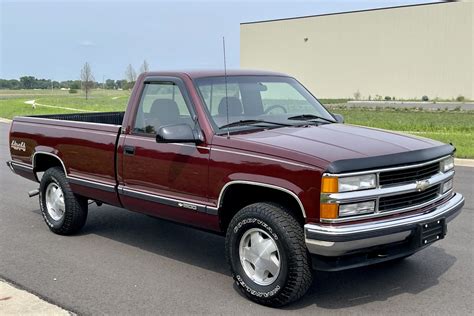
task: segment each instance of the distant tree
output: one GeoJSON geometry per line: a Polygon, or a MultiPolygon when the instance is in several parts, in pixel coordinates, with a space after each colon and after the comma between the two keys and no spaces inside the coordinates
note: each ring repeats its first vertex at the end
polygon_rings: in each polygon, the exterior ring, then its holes
{"type": "Polygon", "coordinates": [[[26,89],[30,89],[34,88],[34,83],[35,85],[36,78],[32,76],[22,76],[24,77],[20,77],[20,84],[21,88],[26,89]]]}
{"type": "Polygon", "coordinates": [[[81,88],[81,81],[77,80],[75,81],[71,81],[68,87],[68,88],[77,90],[81,88]]]}
{"type": "Polygon", "coordinates": [[[140,73],[147,72],[149,71],[149,65],[147,61],[145,60],[144,59],[142,66],[140,68],[140,73]]]}
{"type": "Polygon", "coordinates": [[[115,87],[116,85],[117,89],[125,89],[127,84],[127,80],[116,80],[115,83],[115,87]]]}
{"type": "Polygon", "coordinates": [[[107,79],[105,82],[105,88],[108,89],[115,89],[115,81],[111,79],[107,79]]]}
{"type": "Polygon", "coordinates": [[[0,89],[19,89],[21,85],[20,81],[19,81],[15,79],[7,80],[9,79],[0,79],[0,89]]]}
{"type": "Polygon", "coordinates": [[[82,90],[86,93],[85,94],[87,100],[91,89],[93,88],[95,79],[94,78],[91,68],[88,62],[86,62],[81,70],[81,71],[82,90]]]}
{"type": "Polygon", "coordinates": [[[129,89],[133,88],[134,85],[136,80],[137,75],[136,72],[131,64],[130,63],[127,67],[125,74],[126,78],[128,84],[126,88],[129,89]]]}

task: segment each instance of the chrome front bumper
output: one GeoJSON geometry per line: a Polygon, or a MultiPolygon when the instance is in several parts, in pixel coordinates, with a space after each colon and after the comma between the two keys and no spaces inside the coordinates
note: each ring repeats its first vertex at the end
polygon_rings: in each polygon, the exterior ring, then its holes
{"type": "Polygon", "coordinates": [[[311,254],[332,257],[341,256],[352,253],[367,248],[400,242],[405,240],[422,224],[429,222],[440,220],[445,220],[446,223],[455,218],[460,212],[464,204],[464,199],[461,194],[455,193],[451,199],[445,203],[439,206],[431,212],[393,219],[384,219],[358,224],[346,224],[337,226],[325,224],[315,224],[313,223],[304,225],[305,233],[305,239],[308,250],[311,254]]]}

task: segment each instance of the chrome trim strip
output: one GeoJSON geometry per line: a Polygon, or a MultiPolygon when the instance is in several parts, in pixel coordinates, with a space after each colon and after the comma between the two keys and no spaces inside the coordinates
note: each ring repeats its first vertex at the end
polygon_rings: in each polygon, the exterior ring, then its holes
{"type": "Polygon", "coordinates": [[[448,155],[440,158],[422,163],[405,165],[405,166],[394,167],[375,169],[363,171],[346,173],[335,174],[329,173],[324,173],[323,176],[342,177],[360,175],[364,174],[368,174],[384,172],[400,170],[403,170],[413,168],[420,167],[431,164],[437,162],[439,162],[451,156],[452,155],[448,155]]]}
{"type": "Polygon", "coordinates": [[[262,183],[250,181],[242,180],[235,180],[233,181],[227,182],[223,187],[220,192],[217,205],[219,208],[222,206],[223,198],[225,192],[228,187],[234,184],[242,184],[258,186],[264,187],[272,189],[279,190],[291,195],[297,202],[299,204],[303,217],[306,218],[306,214],[305,209],[301,201],[297,195],[293,192],[285,188],[273,185],[262,183]]]}
{"type": "Polygon", "coordinates": [[[122,194],[131,197],[145,200],[158,203],[175,207],[183,208],[212,215],[217,215],[217,209],[206,205],[187,201],[172,198],[159,195],[136,190],[127,188],[122,185],[120,185],[118,189],[120,194],[122,194]]]}
{"type": "Polygon", "coordinates": [[[16,167],[20,169],[22,169],[28,171],[33,171],[33,170],[32,166],[25,163],[18,162],[14,161],[11,161],[9,166],[10,166],[11,169],[16,167]]]}
{"type": "Polygon", "coordinates": [[[207,213],[213,215],[218,215],[218,209],[217,207],[207,206],[206,205],[207,213]]]}
{"type": "Polygon", "coordinates": [[[447,214],[461,207],[464,203],[464,198],[461,194],[457,193],[452,198],[444,204],[437,207],[434,211],[427,213],[411,215],[395,219],[389,219],[366,223],[335,226],[331,225],[311,224],[305,224],[305,232],[311,232],[324,235],[329,237],[336,236],[348,236],[352,234],[380,231],[387,229],[399,228],[403,228],[403,226],[421,223],[437,219],[444,216],[448,215],[447,221],[452,220],[456,214],[447,214]]]}
{"type": "Polygon", "coordinates": [[[12,165],[12,161],[7,161],[6,163],[10,170],[14,173],[15,173],[15,171],[12,165]]]}
{"type": "Polygon", "coordinates": [[[101,182],[88,180],[80,178],[67,176],[68,181],[72,184],[85,186],[91,188],[97,189],[109,192],[115,192],[115,185],[107,184],[101,182]]]}
{"type": "Polygon", "coordinates": [[[226,150],[212,147],[212,151],[218,151],[228,153],[241,155],[256,158],[263,159],[280,163],[282,163],[296,166],[315,170],[318,169],[314,167],[314,166],[302,164],[286,160],[276,159],[278,158],[273,158],[265,156],[258,155],[240,152],[226,150]]]}

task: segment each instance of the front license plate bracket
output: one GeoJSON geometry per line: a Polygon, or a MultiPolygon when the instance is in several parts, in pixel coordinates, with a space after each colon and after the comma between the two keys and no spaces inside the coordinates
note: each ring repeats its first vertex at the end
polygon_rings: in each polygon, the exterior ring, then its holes
{"type": "Polygon", "coordinates": [[[419,225],[420,239],[419,237],[420,246],[425,246],[430,244],[445,237],[447,231],[445,219],[440,219],[425,223],[419,225]]]}

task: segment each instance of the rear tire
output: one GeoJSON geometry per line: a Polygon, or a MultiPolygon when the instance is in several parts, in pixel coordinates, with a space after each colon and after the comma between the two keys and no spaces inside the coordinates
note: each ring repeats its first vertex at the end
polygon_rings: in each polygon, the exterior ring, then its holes
{"type": "Polygon", "coordinates": [[[78,232],[84,225],[86,221],[88,212],[88,204],[86,198],[75,195],[72,191],[65,175],[62,169],[58,167],[54,167],[47,170],[43,175],[40,184],[40,193],[39,198],[41,213],[47,225],[52,232],[62,235],[70,235],[78,232]]]}
{"type": "Polygon", "coordinates": [[[250,299],[255,302],[266,306],[279,307],[298,300],[306,293],[312,282],[312,271],[310,267],[303,229],[296,219],[280,206],[268,203],[256,203],[245,207],[236,214],[229,225],[226,236],[226,255],[236,284],[241,292],[250,299]]]}

